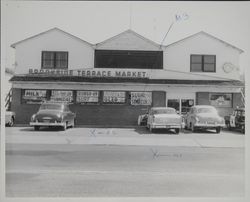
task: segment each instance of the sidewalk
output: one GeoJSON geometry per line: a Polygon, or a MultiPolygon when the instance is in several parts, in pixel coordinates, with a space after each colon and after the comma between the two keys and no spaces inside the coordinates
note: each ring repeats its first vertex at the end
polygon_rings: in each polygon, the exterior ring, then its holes
{"type": "Polygon", "coordinates": [[[244,147],[245,142],[244,140],[245,136],[237,132],[223,131],[219,134],[217,134],[212,131],[196,133],[190,133],[190,131],[184,131],[177,135],[173,132],[164,131],[159,131],[155,133],[149,133],[146,129],[141,127],[131,128],[77,128],[69,129],[65,131],[61,131],[53,129],[43,129],[40,131],[35,131],[30,127],[13,127],[11,128],[6,128],[6,143],[15,144],[63,144],[98,145],[111,145],[150,146],[159,146],[192,147],[230,147],[239,148],[244,147]]]}

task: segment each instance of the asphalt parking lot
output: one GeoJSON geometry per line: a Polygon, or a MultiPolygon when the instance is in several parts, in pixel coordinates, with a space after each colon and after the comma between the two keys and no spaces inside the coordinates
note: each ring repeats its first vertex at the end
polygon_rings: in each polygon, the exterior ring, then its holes
{"type": "Polygon", "coordinates": [[[65,131],[62,131],[57,128],[43,128],[37,132],[31,127],[12,127],[10,128],[6,128],[6,143],[42,144],[74,144],[119,145],[146,145],[179,146],[202,147],[244,147],[244,141],[245,135],[237,131],[222,130],[220,134],[215,133],[213,130],[201,131],[195,133],[185,130],[177,135],[173,131],[161,130],[151,133],[144,127],[126,128],[70,128],[65,131]]]}
{"type": "Polygon", "coordinates": [[[36,131],[31,127],[12,127],[6,129],[6,197],[13,197],[240,197],[244,196],[244,181],[245,136],[239,132],[223,130],[220,134],[210,131],[193,133],[185,130],[178,135],[171,131],[160,130],[152,134],[143,127],[129,128],[71,128],[65,131],[56,129],[46,128],[36,131]]]}

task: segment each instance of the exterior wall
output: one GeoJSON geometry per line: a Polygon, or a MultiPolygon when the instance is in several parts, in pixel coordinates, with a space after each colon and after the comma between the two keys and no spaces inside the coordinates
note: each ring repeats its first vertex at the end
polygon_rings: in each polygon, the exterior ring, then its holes
{"type": "Polygon", "coordinates": [[[75,69],[94,68],[94,49],[88,44],[80,40],[70,36],[60,31],[56,30],[52,30],[44,34],[28,40],[22,43],[16,45],[16,63],[15,74],[27,74],[29,69],[32,68],[41,69],[41,51],[68,51],[68,69],[75,69]]]}
{"type": "MultiPolygon", "coordinates": [[[[240,78],[239,72],[235,69],[229,73],[225,73],[222,67],[226,63],[231,63],[237,67],[239,66],[239,51],[228,46],[223,43],[216,40],[202,33],[198,35],[182,41],[176,43],[169,46],[165,48],[163,59],[164,57],[164,69],[185,72],[190,72],[190,54],[201,54],[216,55],[216,73],[208,72],[210,73],[200,72],[191,72],[196,75],[199,74],[211,76],[220,77],[227,79],[234,79],[239,80],[240,78]]],[[[208,77],[203,79],[212,79],[208,77]]]]}
{"type": "Polygon", "coordinates": [[[105,42],[98,45],[98,43],[96,49],[117,50],[145,50],[159,51],[160,49],[160,48],[148,41],[138,36],[132,32],[128,31],[114,37],[110,39],[105,42]]]}
{"type": "MultiPolygon", "coordinates": [[[[219,115],[223,117],[228,115],[232,113],[234,108],[235,109],[237,106],[239,107],[243,106],[243,102],[241,100],[241,94],[239,93],[233,93],[232,100],[232,107],[216,107],[218,111],[219,115]]],[[[209,92],[197,92],[196,95],[196,104],[199,105],[210,105],[209,100],[209,92]]]]}
{"type": "MultiPolygon", "coordinates": [[[[140,85],[128,84],[98,84],[90,83],[86,84],[64,83],[26,83],[20,84],[14,84],[13,95],[13,100],[11,110],[16,112],[16,124],[28,124],[32,115],[38,111],[40,104],[21,104],[21,89],[50,89],[73,90],[109,90],[132,91],[152,91],[152,106],[166,106],[167,100],[175,98],[178,99],[192,99],[196,100],[196,104],[209,104],[209,92],[216,92],[233,93],[233,107],[223,108],[217,108],[221,116],[229,115],[236,106],[241,106],[241,96],[238,92],[238,88],[218,87],[211,87],[203,86],[197,87],[158,85],[146,85],[138,84],[140,85]]],[[[139,115],[146,113],[146,112],[150,106],[134,106],[127,104],[116,105],[108,104],[87,105],[71,104],[70,109],[77,114],[77,125],[91,125],[114,126],[130,126],[137,125],[137,119],[139,115]]]]}

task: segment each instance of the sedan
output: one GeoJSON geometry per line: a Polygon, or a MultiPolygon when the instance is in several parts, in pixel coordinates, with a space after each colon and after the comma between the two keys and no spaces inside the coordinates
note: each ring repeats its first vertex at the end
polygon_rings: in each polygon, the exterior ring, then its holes
{"type": "Polygon", "coordinates": [[[54,126],[58,126],[62,127],[63,130],[66,130],[69,126],[74,127],[75,121],[76,116],[75,113],[71,112],[69,108],[69,104],[68,103],[60,102],[47,102],[49,101],[42,103],[37,113],[32,116],[31,119],[30,125],[35,127],[33,128],[38,131],[41,126],[50,126],[48,127],[54,126]]]}
{"type": "Polygon", "coordinates": [[[181,116],[177,114],[176,110],[174,108],[166,107],[154,107],[149,110],[149,111],[147,119],[147,127],[151,132],[155,129],[174,129],[177,135],[179,133],[182,126],[182,118],[181,116]]]}
{"type": "Polygon", "coordinates": [[[191,129],[192,132],[194,132],[198,129],[215,129],[216,131],[216,133],[220,133],[221,129],[221,128],[225,127],[225,123],[224,118],[219,116],[218,112],[215,107],[208,105],[197,105],[192,107],[191,107],[190,111],[187,115],[185,119],[187,129],[191,129]]]}

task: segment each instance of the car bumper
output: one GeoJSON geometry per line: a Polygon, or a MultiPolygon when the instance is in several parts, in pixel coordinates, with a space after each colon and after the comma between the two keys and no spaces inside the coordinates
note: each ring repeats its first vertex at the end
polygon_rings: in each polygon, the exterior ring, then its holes
{"type": "Polygon", "coordinates": [[[30,126],[63,126],[66,124],[62,122],[56,122],[58,123],[53,122],[55,123],[52,123],[48,122],[50,123],[42,122],[30,122],[30,126]]]}
{"type": "Polygon", "coordinates": [[[155,128],[170,129],[181,129],[181,125],[175,124],[166,125],[162,124],[153,124],[152,123],[151,128],[155,128]]]}
{"type": "Polygon", "coordinates": [[[217,127],[224,128],[225,126],[225,124],[215,124],[201,123],[195,123],[194,126],[200,128],[219,128],[217,127]]]}

